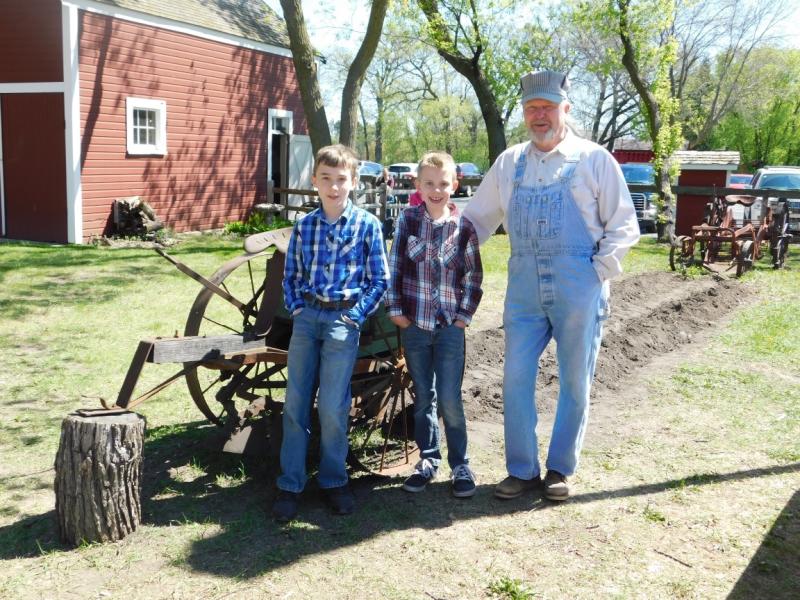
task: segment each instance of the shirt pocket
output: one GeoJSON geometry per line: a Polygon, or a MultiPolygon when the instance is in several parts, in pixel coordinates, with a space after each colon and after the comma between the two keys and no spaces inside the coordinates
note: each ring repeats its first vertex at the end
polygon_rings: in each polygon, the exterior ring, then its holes
{"type": "Polygon", "coordinates": [[[453,270],[460,268],[462,264],[462,259],[459,253],[459,247],[457,242],[447,242],[444,246],[442,256],[442,263],[445,268],[453,270]]]}
{"type": "Polygon", "coordinates": [[[538,198],[536,209],[537,233],[539,239],[551,239],[557,237],[560,233],[562,228],[564,199],[563,198],[563,190],[559,190],[551,193],[544,194],[538,198]]]}
{"type": "Polygon", "coordinates": [[[416,236],[408,236],[406,253],[409,259],[414,262],[421,262],[426,256],[427,245],[425,241],[416,236]]]}
{"type": "Polygon", "coordinates": [[[360,246],[356,237],[351,236],[341,238],[339,245],[338,256],[338,262],[341,264],[345,264],[352,269],[359,263],[359,256],[360,246]]]}

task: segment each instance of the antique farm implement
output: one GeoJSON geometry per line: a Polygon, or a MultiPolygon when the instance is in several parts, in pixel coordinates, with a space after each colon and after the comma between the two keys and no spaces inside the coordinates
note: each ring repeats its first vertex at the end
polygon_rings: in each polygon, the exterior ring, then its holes
{"type": "MultiPolygon", "coordinates": [[[[208,279],[159,249],[158,253],[202,285],[189,312],[182,336],[141,340],[113,408],[131,409],[180,378],[185,379],[193,402],[208,421],[218,426],[223,435],[223,450],[231,452],[263,452],[275,458],[279,451],[282,399],[286,384],[286,366],[292,323],[283,305],[282,278],[286,251],[291,227],[251,236],[245,240],[245,253],[225,263],[208,279]],[[149,363],[182,363],[178,372],[138,397],[132,395],[144,365],[149,363]]],[[[398,330],[381,309],[363,327],[358,357],[351,380],[352,396],[350,465],[383,474],[407,467],[412,460],[413,448],[408,440],[407,409],[410,405],[411,382],[400,348],[398,330]]]]}
{"type": "Polygon", "coordinates": [[[678,237],[670,250],[670,267],[674,270],[696,264],[716,272],[734,269],[737,277],[749,269],[761,258],[763,247],[768,245],[774,269],[783,268],[791,236],[788,231],[789,217],[788,203],[785,198],[763,203],[759,197],[746,195],[729,195],[724,197],[716,197],[706,207],[703,223],[692,227],[691,235],[678,237]]]}

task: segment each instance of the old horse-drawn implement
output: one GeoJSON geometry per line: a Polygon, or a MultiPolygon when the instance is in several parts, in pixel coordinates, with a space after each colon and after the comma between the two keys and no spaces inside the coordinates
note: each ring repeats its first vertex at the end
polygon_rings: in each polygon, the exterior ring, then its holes
{"type": "Polygon", "coordinates": [[[692,227],[691,235],[678,237],[670,250],[670,265],[673,270],[697,264],[714,271],[726,271],[734,268],[737,277],[749,269],[762,257],[762,247],[768,243],[774,269],[783,268],[791,236],[788,231],[789,213],[787,200],[782,198],[776,201],[762,202],[759,197],[747,195],[730,195],[716,198],[706,206],[703,223],[692,227]]]}
{"type": "MultiPolygon", "coordinates": [[[[279,450],[282,398],[286,383],[286,366],[292,323],[284,308],[281,284],[286,251],[291,227],[251,236],[245,240],[245,253],[225,263],[209,278],[204,277],[159,249],[159,254],[202,285],[189,313],[182,336],[142,340],[139,344],[116,402],[116,407],[131,409],[180,378],[185,378],[192,399],[201,413],[223,433],[223,450],[233,452],[265,452],[275,458],[279,450]],[[159,363],[182,363],[182,370],[134,399],[133,390],[146,362],[159,363]]],[[[411,381],[400,349],[398,331],[381,308],[363,327],[358,357],[351,380],[352,393],[350,466],[384,474],[406,468],[413,459],[414,449],[408,440],[407,419],[411,381]]]]}

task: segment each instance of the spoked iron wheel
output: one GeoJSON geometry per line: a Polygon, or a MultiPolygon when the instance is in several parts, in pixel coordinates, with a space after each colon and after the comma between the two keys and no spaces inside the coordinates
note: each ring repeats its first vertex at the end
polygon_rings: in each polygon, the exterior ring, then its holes
{"type": "Polygon", "coordinates": [[[785,263],[785,259],[788,249],[788,245],[791,240],[791,234],[788,233],[788,206],[786,202],[778,202],[778,203],[773,213],[774,217],[771,234],[770,246],[773,268],[780,269],[784,267],[785,263]]]}
{"type": "MultiPolygon", "coordinates": [[[[386,362],[376,364],[368,372],[355,374],[352,380],[353,403],[351,410],[349,463],[353,468],[384,476],[391,476],[408,470],[418,459],[419,451],[413,441],[413,395],[410,376],[406,368],[404,359],[394,352],[386,362]]],[[[360,359],[360,364],[364,364],[364,359],[360,359]]]]}
{"type": "MultiPolygon", "coordinates": [[[[285,360],[278,359],[274,362],[258,362],[240,365],[229,361],[210,362],[190,371],[186,376],[187,385],[194,402],[207,419],[213,423],[222,426],[227,422],[250,417],[264,409],[264,398],[269,404],[274,389],[285,388],[285,360]]],[[[256,331],[258,309],[264,296],[264,285],[267,268],[267,252],[239,256],[223,264],[209,279],[230,294],[236,301],[226,300],[205,287],[201,289],[191,309],[184,332],[188,336],[209,336],[233,334],[254,335],[256,331]]],[[[277,261],[273,258],[270,265],[277,268],[277,261]]]]}
{"type": "MultiPolygon", "coordinates": [[[[187,385],[194,402],[208,420],[231,431],[252,423],[265,414],[269,415],[269,436],[274,441],[279,440],[283,391],[286,387],[286,365],[291,327],[285,313],[272,321],[272,328],[264,340],[258,341],[267,326],[258,319],[259,309],[263,303],[283,304],[283,295],[279,285],[282,278],[284,255],[278,252],[272,255],[262,252],[239,256],[222,265],[209,279],[237,300],[231,301],[204,287],[196,297],[185,326],[186,336],[208,336],[236,334],[252,337],[258,345],[270,347],[266,353],[240,364],[232,361],[210,360],[186,374],[187,385]]],[[[351,383],[352,396],[349,464],[354,468],[382,475],[390,475],[409,468],[416,459],[412,428],[406,422],[411,410],[410,378],[396,347],[377,341],[378,351],[372,354],[361,352],[351,383]]],[[[384,321],[385,339],[396,336],[394,325],[384,316],[375,319],[384,321]]],[[[269,451],[276,457],[278,448],[272,443],[269,451]]],[[[313,441],[309,454],[317,456],[313,441]]],[[[381,323],[374,325],[380,331],[381,323]]]]}
{"type": "Polygon", "coordinates": [[[693,252],[690,250],[691,246],[689,236],[679,236],[671,246],[670,251],[669,259],[671,270],[675,271],[679,269],[683,270],[687,267],[692,265],[694,261],[693,252]]]}
{"type": "Polygon", "coordinates": [[[736,277],[740,277],[745,272],[753,267],[754,253],[754,243],[751,241],[737,242],[739,245],[739,251],[736,258],[736,277]]]}

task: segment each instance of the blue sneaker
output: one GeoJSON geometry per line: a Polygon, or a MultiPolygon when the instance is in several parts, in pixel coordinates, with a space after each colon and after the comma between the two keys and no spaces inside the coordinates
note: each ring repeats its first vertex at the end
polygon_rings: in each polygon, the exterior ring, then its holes
{"type": "Polygon", "coordinates": [[[472,497],[476,493],[475,475],[467,464],[462,464],[454,468],[452,472],[452,492],[455,497],[462,498],[472,497]]]}
{"type": "Polygon", "coordinates": [[[403,490],[414,493],[422,492],[428,484],[436,478],[437,473],[437,469],[430,460],[426,458],[421,460],[417,463],[413,474],[406,479],[402,487],[403,490]]]}

